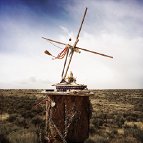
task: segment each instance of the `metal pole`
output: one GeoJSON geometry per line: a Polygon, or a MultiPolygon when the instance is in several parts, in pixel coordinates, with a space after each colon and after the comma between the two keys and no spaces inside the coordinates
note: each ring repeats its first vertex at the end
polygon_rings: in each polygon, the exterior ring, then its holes
{"type": "Polygon", "coordinates": [[[48,131],[47,133],[48,127],[48,101],[46,99],[46,116],[45,114],[46,118],[45,116],[46,122],[45,128],[46,130],[46,137],[48,135],[48,131]]]}
{"type": "MultiPolygon", "coordinates": [[[[65,68],[67,62],[68,52],[69,54],[69,49],[68,49],[65,60],[63,69],[61,77],[62,77],[62,79],[63,81],[63,77],[65,68]]],[[[61,81],[61,82],[62,82],[62,81],[61,81]]]]}
{"type": "Polygon", "coordinates": [[[71,53],[71,54],[68,65],[67,64],[67,68],[65,72],[65,76],[64,74],[62,81],[63,80],[65,79],[70,65],[74,52],[74,48],[78,42],[80,40],[77,39],[72,49],[70,50],[72,50],[71,53]]]}
{"type": "Polygon", "coordinates": [[[84,14],[84,16],[83,16],[81,24],[77,35],[76,40],[71,50],[72,50],[71,53],[71,54],[67,68],[64,76],[63,75],[63,80],[64,80],[67,74],[71,61],[74,53],[74,49],[75,49],[77,44],[79,40],[78,37],[79,39],[79,35],[81,31],[84,20],[87,12],[87,8],[86,7],[84,14]]]}

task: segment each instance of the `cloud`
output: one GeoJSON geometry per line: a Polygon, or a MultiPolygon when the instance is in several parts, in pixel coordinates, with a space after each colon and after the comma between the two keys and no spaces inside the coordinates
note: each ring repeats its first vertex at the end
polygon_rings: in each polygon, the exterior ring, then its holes
{"type": "Polygon", "coordinates": [[[143,59],[141,54],[143,51],[143,37],[142,39],[143,31],[141,27],[143,23],[142,16],[143,8],[142,10],[143,5],[134,0],[129,2],[130,1],[100,1],[92,1],[89,3],[88,1],[84,1],[76,2],[75,0],[74,11],[72,6],[66,7],[71,16],[78,22],[81,14],[81,11],[88,5],[88,11],[86,20],[83,26],[83,29],[81,34],[80,39],[79,45],[92,49],[92,50],[104,52],[113,55],[114,57],[113,61],[105,60],[101,59],[101,57],[97,58],[92,58],[92,60],[86,63],[86,59],[90,57],[86,55],[87,58],[84,57],[80,62],[84,62],[83,66],[86,65],[86,69],[84,70],[87,74],[88,78],[85,80],[90,82],[88,83],[91,87],[106,88],[141,88],[143,87],[142,83],[143,79],[143,69],[141,65],[143,65],[143,59]],[[94,66],[99,68],[95,68],[93,73],[91,69],[90,72],[86,71],[90,69],[90,66],[94,66]],[[95,86],[94,80],[91,86],[91,80],[88,79],[92,78],[98,81],[95,86]],[[108,69],[110,69],[110,75],[105,74],[108,69]],[[97,74],[94,74],[97,70],[102,71],[97,74]],[[93,64],[87,64],[91,62],[93,64]],[[105,83],[102,81],[108,81],[105,83]],[[97,66],[99,64],[102,66],[97,66]],[[89,76],[92,75],[92,77],[89,76]],[[94,63],[95,60],[95,65],[94,63]]]}
{"type": "MultiPolygon", "coordinates": [[[[142,55],[143,51],[143,31],[142,27],[143,23],[142,17],[143,9],[143,4],[136,0],[117,1],[113,0],[108,1],[104,0],[92,0],[90,1],[74,0],[66,2],[62,0],[63,6],[59,2],[59,6],[62,14],[59,14],[59,17],[53,13],[53,16],[44,10],[42,12],[42,3],[40,6],[40,12],[37,14],[30,6],[26,5],[26,9],[22,9],[21,13],[14,15],[7,15],[8,11],[4,11],[0,14],[1,18],[0,25],[0,30],[1,34],[0,39],[1,46],[0,47],[0,88],[44,88],[49,87],[49,84],[57,83],[61,80],[60,77],[63,65],[63,61],[53,60],[49,57],[43,54],[43,50],[47,49],[55,55],[59,53],[61,50],[53,46],[41,38],[43,36],[57,40],[66,43],[71,36],[73,45],[83,14],[83,12],[86,6],[88,7],[88,11],[80,36],[78,46],[113,56],[114,60],[84,52],[80,54],[74,54],[70,69],[77,78],[77,82],[87,84],[89,88],[143,88],[143,59],[142,55]],[[61,16],[65,15],[65,17],[61,16]]],[[[51,2],[53,6],[55,4],[51,2]]]]}

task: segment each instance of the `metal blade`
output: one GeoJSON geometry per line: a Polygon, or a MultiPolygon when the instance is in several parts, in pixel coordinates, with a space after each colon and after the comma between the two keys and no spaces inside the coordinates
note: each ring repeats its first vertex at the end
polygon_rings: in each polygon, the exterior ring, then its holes
{"type": "Polygon", "coordinates": [[[100,53],[86,49],[78,47],[75,48],[88,52],[89,52],[103,56],[110,58],[114,58],[113,57],[105,54],[100,53]]]}
{"type": "Polygon", "coordinates": [[[76,46],[79,40],[78,37],[79,39],[79,35],[81,31],[84,20],[87,12],[87,8],[86,7],[84,14],[84,16],[83,16],[81,24],[77,35],[76,40],[73,46],[72,45],[73,48],[71,52],[71,53],[68,63],[65,73],[62,80],[63,82],[66,77],[67,73],[69,69],[70,64],[74,53],[74,48],[76,48],[76,46]]]}
{"type": "Polygon", "coordinates": [[[45,50],[44,53],[50,56],[52,56],[52,55],[49,51],[45,50]]]}
{"type": "Polygon", "coordinates": [[[77,38],[78,40],[80,32],[85,18],[87,12],[87,8],[86,7],[84,14],[80,27],[78,32],[76,40],[77,38]]]}
{"type": "Polygon", "coordinates": [[[67,45],[67,44],[57,41],[50,39],[48,39],[44,37],[42,37],[42,38],[51,42],[53,42],[63,45],[67,45]]]}

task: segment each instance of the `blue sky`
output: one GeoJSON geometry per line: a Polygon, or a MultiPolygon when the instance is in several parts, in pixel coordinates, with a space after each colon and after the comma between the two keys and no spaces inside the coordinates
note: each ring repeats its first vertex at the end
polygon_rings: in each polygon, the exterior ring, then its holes
{"type": "Polygon", "coordinates": [[[63,64],[63,60],[53,60],[49,57],[43,54],[43,51],[47,49],[54,54],[57,54],[61,51],[41,38],[42,36],[58,40],[67,43],[70,36],[72,39],[72,44],[76,36],[85,7],[88,7],[88,10],[84,25],[80,36],[80,40],[77,46],[114,56],[114,60],[84,52],[80,54],[75,54],[70,69],[74,74],[77,79],[77,83],[87,84],[89,88],[97,88],[101,89],[108,88],[143,88],[143,27],[142,29],[143,21],[142,15],[143,11],[143,2],[139,0],[82,0],[17,0],[1,0],[0,3],[0,79],[0,88],[49,88],[54,83],[59,82],[63,64]]]}

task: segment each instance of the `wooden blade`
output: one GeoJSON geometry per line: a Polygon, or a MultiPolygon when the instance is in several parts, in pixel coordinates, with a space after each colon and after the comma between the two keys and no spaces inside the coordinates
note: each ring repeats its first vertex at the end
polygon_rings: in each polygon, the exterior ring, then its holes
{"type": "Polygon", "coordinates": [[[52,55],[49,51],[45,50],[44,53],[50,56],[52,56],[52,55]]]}
{"type": "Polygon", "coordinates": [[[80,27],[78,32],[76,40],[77,39],[79,38],[79,35],[81,31],[84,20],[87,12],[87,8],[86,7],[84,14],[80,27]]]}
{"type": "Polygon", "coordinates": [[[75,48],[88,52],[89,52],[103,56],[110,58],[114,58],[113,57],[105,54],[100,53],[86,49],[78,47],[75,48]]]}
{"type": "Polygon", "coordinates": [[[50,39],[48,39],[44,37],[42,37],[42,38],[51,42],[53,42],[63,45],[67,45],[67,44],[57,41],[50,39]]]}

